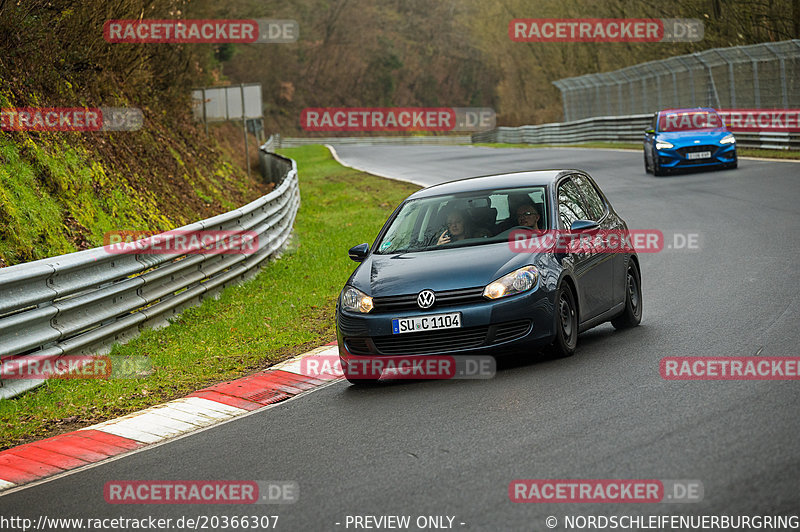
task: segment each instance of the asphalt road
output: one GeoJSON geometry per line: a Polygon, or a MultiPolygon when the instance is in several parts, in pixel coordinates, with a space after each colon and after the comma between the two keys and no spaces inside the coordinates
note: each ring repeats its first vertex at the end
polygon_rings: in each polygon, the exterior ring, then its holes
{"type": "Polygon", "coordinates": [[[698,234],[699,250],[671,249],[641,256],[645,313],[641,327],[620,333],[607,324],[580,335],[577,355],[561,360],[506,359],[493,380],[409,382],[362,389],[339,382],[273,408],[73,474],[0,497],[0,515],[68,517],[172,517],[204,515],[280,515],[277,531],[346,530],[347,515],[393,515],[454,517],[452,528],[464,530],[547,530],[545,518],[555,516],[562,531],[565,515],[800,515],[800,383],[796,381],[664,381],[659,374],[659,360],[665,356],[799,356],[800,164],[742,160],[738,170],[707,172],[659,178],[644,174],[641,152],[565,149],[500,149],[461,147],[341,147],[338,154],[344,161],[380,173],[427,183],[501,171],[571,167],[589,171],[631,228],[698,234]],[[300,484],[300,501],[293,505],[217,506],[118,506],[105,503],[102,488],[108,480],[294,480],[300,484]],[[703,501],[687,504],[517,504],[509,501],[508,483],[518,479],[689,479],[703,482],[703,501]]]}

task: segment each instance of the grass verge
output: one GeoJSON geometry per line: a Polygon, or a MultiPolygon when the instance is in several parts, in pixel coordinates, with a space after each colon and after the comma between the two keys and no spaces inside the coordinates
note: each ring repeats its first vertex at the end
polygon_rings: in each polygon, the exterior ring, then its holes
{"type": "Polygon", "coordinates": [[[111,356],[147,356],[154,369],[151,375],[138,379],[94,380],[52,380],[32,391],[10,400],[0,400],[0,449],[83,427],[182,396],[209,385],[242,376],[336,339],[333,312],[336,297],[355,265],[347,256],[347,249],[355,244],[372,241],[388,215],[406,196],[418,188],[414,185],[367,175],[341,166],[332,159],[326,148],[316,145],[282,150],[283,154],[298,161],[302,204],[295,223],[293,242],[280,260],[269,264],[253,281],[225,290],[217,301],[210,299],[182,314],[167,328],[147,331],[127,344],[114,346],[111,356]]]}
{"type": "MultiPolygon", "coordinates": [[[[577,144],[521,144],[499,143],[475,143],[474,146],[479,146],[497,148],[578,148],[623,149],[641,151],[643,146],[639,143],[607,142],[588,142],[577,144]]],[[[796,150],[777,150],[750,148],[738,148],[737,150],[739,157],[753,157],[773,159],[781,159],[800,160],[800,151],[796,150]]]]}

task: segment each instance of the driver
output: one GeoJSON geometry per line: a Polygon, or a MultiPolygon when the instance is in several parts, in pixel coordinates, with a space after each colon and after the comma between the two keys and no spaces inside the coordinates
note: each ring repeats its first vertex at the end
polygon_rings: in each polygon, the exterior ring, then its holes
{"type": "Polygon", "coordinates": [[[468,237],[467,219],[463,211],[456,210],[449,213],[447,217],[447,228],[440,236],[437,242],[437,245],[441,245],[455,241],[462,240],[468,237]]]}

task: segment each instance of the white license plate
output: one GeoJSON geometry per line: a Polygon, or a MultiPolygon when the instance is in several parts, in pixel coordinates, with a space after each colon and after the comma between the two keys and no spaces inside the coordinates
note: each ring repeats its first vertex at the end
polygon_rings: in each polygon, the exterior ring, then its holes
{"type": "Polygon", "coordinates": [[[687,154],[686,157],[688,159],[703,159],[710,158],[711,156],[711,152],[709,151],[705,151],[701,152],[692,152],[687,154]]]}
{"type": "Polygon", "coordinates": [[[461,328],[461,313],[456,313],[452,313],[412,317],[408,318],[398,318],[392,319],[392,330],[393,334],[399,334],[435,330],[461,328]]]}

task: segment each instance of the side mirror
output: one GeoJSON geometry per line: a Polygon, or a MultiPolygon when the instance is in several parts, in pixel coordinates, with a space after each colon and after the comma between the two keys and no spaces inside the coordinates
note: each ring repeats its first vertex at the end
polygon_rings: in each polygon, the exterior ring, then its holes
{"type": "Polygon", "coordinates": [[[597,230],[599,226],[598,222],[589,220],[576,220],[571,224],[570,228],[570,232],[591,232],[597,230]]]}
{"type": "Polygon", "coordinates": [[[362,262],[366,258],[369,253],[369,244],[364,243],[355,246],[349,249],[348,254],[350,259],[356,262],[362,262]]]}
{"type": "Polygon", "coordinates": [[[644,132],[647,134],[653,134],[655,133],[654,129],[648,129],[644,132]]]}

